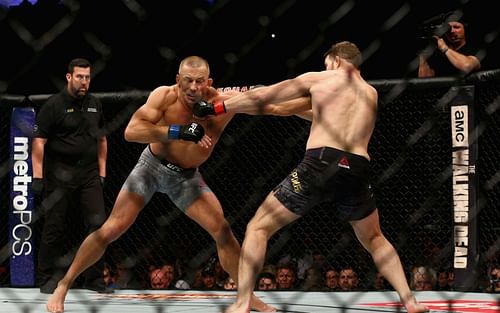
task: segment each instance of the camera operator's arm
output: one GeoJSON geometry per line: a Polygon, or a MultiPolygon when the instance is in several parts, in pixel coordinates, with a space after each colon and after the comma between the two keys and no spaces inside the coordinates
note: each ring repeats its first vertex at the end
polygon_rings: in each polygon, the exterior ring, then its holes
{"type": "Polygon", "coordinates": [[[478,58],[474,56],[461,54],[461,53],[448,46],[443,38],[435,37],[437,41],[437,47],[447,58],[454,67],[465,73],[468,73],[472,71],[480,68],[480,62],[478,58]]]}
{"type": "Polygon", "coordinates": [[[428,56],[426,54],[422,53],[419,56],[418,78],[430,77],[434,77],[435,76],[435,72],[434,71],[429,65],[427,61],[428,56]]]}

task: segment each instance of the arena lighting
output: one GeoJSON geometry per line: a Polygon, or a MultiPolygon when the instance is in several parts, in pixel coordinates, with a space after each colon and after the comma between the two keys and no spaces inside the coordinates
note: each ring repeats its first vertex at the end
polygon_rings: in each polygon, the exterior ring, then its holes
{"type": "MultiPolygon", "coordinates": [[[[21,5],[25,0],[4,0],[0,0],[0,7],[4,7],[6,8],[10,7],[17,6],[21,5]]],[[[39,1],[37,0],[26,0],[26,1],[33,5],[34,5],[39,1]]]]}

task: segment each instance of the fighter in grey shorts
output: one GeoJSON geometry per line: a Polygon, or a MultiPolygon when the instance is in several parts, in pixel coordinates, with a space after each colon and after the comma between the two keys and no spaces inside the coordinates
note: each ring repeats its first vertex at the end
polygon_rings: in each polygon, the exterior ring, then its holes
{"type": "Polygon", "coordinates": [[[369,161],[361,156],[328,147],[308,149],[302,161],[274,190],[274,196],[286,207],[291,211],[302,216],[306,214],[312,207],[325,201],[334,201],[340,218],[348,221],[362,219],[374,211],[376,207],[375,200],[368,180],[369,174],[369,161]]]}
{"type": "Polygon", "coordinates": [[[149,202],[155,192],[160,192],[166,194],[179,209],[185,213],[186,209],[197,199],[202,192],[211,192],[211,190],[204,181],[198,169],[191,168],[185,169],[167,161],[158,159],[151,151],[149,144],[142,153],[137,163],[122,186],[122,188],[142,196],[145,203],[149,202]]]}

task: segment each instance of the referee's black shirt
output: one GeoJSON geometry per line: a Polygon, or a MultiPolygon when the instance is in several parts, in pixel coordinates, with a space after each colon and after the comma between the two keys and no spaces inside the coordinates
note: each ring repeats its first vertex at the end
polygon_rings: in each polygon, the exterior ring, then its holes
{"type": "Polygon", "coordinates": [[[65,87],[61,92],[50,97],[47,101],[40,109],[36,118],[36,125],[34,131],[34,136],[47,139],[44,151],[45,159],[51,160],[52,159],[69,164],[93,165],[97,165],[97,158],[98,140],[103,135],[104,119],[101,102],[94,96],[87,94],[81,99],[75,98],[70,95],[65,87]]]}

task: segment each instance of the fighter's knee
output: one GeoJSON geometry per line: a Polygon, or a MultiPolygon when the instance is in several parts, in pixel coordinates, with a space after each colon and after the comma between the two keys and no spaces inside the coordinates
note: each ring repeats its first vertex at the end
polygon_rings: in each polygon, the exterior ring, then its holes
{"type": "Polygon", "coordinates": [[[246,232],[255,232],[258,228],[258,226],[256,222],[252,219],[253,220],[250,220],[246,227],[246,232]]]}
{"type": "Polygon", "coordinates": [[[125,233],[129,226],[122,223],[114,223],[108,221],[108,222],[104,223],[96,232],[103,241],[107,243],[110,243],[118,239],[121,235],[125,233]]]}
{"type": "Polygon", "coordinates": [[[231,227],[229,223],[226,219],[222,219],[220,222],[214,223],[213,223],[211,228],[209,232],[216,240],[226,238],[232,234],[232,232],[231,227]]]}
{"type": "Polygon", "coordinates": [[[221,223],[219,225],[219,232],[226,234],[232,232],[231,227],[229,223],[226,219],[223,219],[221,223]]]}
{"type": "Polygon", "coordinates": [[[268,229],[262,227],[262,225],[256,221],[255,220],[251,220],[247,225],[246,230],[246,234],[250,234],[254,235],[257,234],[268,238],[271,236],[271,232],[267,230],[268,229]]]}
{"type": "Polygon", "coordinates": [[[247,231],[254,231],[265,230],[268,226],[263,223],[263,220],[255,217],[251,219],[247,225],[246,228],[247,231]]]}

